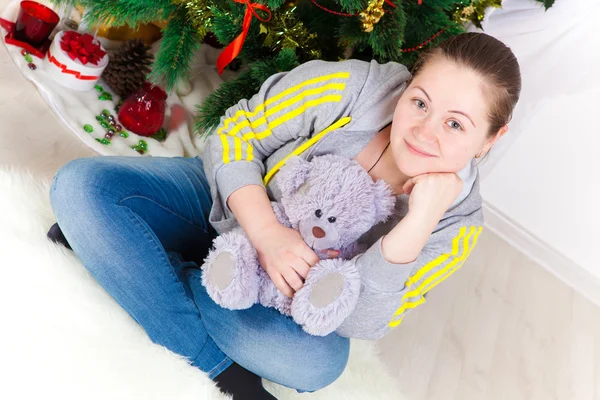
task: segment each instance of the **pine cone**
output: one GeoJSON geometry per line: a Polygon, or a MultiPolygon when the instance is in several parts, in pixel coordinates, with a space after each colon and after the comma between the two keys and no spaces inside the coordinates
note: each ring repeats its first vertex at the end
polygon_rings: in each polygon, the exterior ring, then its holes
{"type": "Polygon", "coordinates": [[[150,65],[153,61],[153,56],[150,52],[150,47],[145,45],[142,39],[136,39],[128,41],[120,47],[118,51],[111,57],[108,65],[105,69],[102,76],[105,82],[123,99],[127,97],[132,93],[143,85],[150,70],[150,65]]]}

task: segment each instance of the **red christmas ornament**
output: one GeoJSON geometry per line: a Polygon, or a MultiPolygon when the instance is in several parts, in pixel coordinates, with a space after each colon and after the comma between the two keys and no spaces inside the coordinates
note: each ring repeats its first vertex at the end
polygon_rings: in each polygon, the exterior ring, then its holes
{"type": "Polygon", "coordinates": [[[36,46],[40,45],[46,41],[60,20],[59,16],[51,9],[41,4],[34,1],[21,1],[19,8],[19,13],[15,24],[14,39],[36,46]]]}
{"type": "Polygon", "coordinates": [[[83,34],[73,31],[66,31],[63,35],[60,45],[61,49],[66,52],[69,57],[73,60],[78,59],[84,66],[88,62],[98,66],[99,61],[107,54],[101,47],[99,43],[89,34],[83,34]]]}
{"type": "Polygon", "coordinates": [[[144,86],[129,96],[121,106],[118,113],[118,118],[123,127],[141,136],[152,136],[160,130],[163,124],[166,106],[167,95],[164,90],[145,81],[144,86]]]}

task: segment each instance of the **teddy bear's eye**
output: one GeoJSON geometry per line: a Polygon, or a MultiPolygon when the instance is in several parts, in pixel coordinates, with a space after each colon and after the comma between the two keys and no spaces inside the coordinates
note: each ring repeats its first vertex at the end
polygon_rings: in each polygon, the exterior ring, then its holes
{"type": "Polygon", "coordinates": [[[329,217],[328,220],[328,222],[333,223],[337,222],[336,221],[336,218],[334,217],[329,217]]]}
{"type": "Polygon", "coordinates": [[[320,218],[322,215],[323,214],[321,210],[319,209],[318,208],[315,212],[315,216],[318,218],[320,218]]]}

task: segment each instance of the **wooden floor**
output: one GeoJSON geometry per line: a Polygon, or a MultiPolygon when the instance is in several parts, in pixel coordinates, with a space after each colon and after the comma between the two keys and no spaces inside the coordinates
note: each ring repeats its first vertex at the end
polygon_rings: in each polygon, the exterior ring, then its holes
{"type": "Polygon", "coordinates": [[[380,341],[383,358],[398,378],[409,400],[479,400],[483,399],[524,400],[585,400],[600,399],[600,309],[489,231],[484,231],[469,259],[460,270],[430,293],[427,302],[406,317],[398,328],[380,341]]]}
{"type": "MultiPolygon", "coordinates": [[[[600,399],[600,310],[539,266],[530,261],[491,232],[485,230],[470,258],[461,270],[430,293],[427,302],[412,312],[399,327],[380,341],[382,356],[403,387],[408,400],[479,400],[483,399],[530,400],[583,400],[600,399]]],[[[8,165],[21,169],[26,168],[39,177],[51,178],[59,167],[71,159],[94,155],[91,151],[64,129],[35,91],[5,57],[5,52],[0,52],[0,136],[0,167],[8,165]]]]}

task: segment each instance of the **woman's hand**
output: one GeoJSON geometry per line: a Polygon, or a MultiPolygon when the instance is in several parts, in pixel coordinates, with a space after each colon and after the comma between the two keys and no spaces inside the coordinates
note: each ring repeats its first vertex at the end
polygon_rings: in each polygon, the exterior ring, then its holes
{"type": "Polygon", "coordinates": [[[409,200],[409,213],[417,217],[435,220],[436,225],[461,192],[464,183],[456,173],[429,173],[416,176],[408,180],[402,188],[403,193],[410,195],[409,200]]]}
{"type": "Polygon", "coordinates": [[[294,292],[301,289],[307,276],[309,269],[319,261],[319,257],[315,253],[304,241],[298,231],[276,222],[269,225],[262,230],[260,236],[254,238],[253,243],[257,251],[260,264],[265,270],[275,285],[282,293],[288,297],[293,297],[294,292]]]}
{"type": "Polygon", "coordinates": [[[463,184],[462,180],[454,173],[431,173],[417,176],[410,179],[402,188],[404,194],[409,194],[409,210],[406,216],[383,238],[382,245],[383,256],[389,262],[399,264],[405,264],[413,261],[418,257],[433,231],[445,213],[459,195],[463,184]]]}

